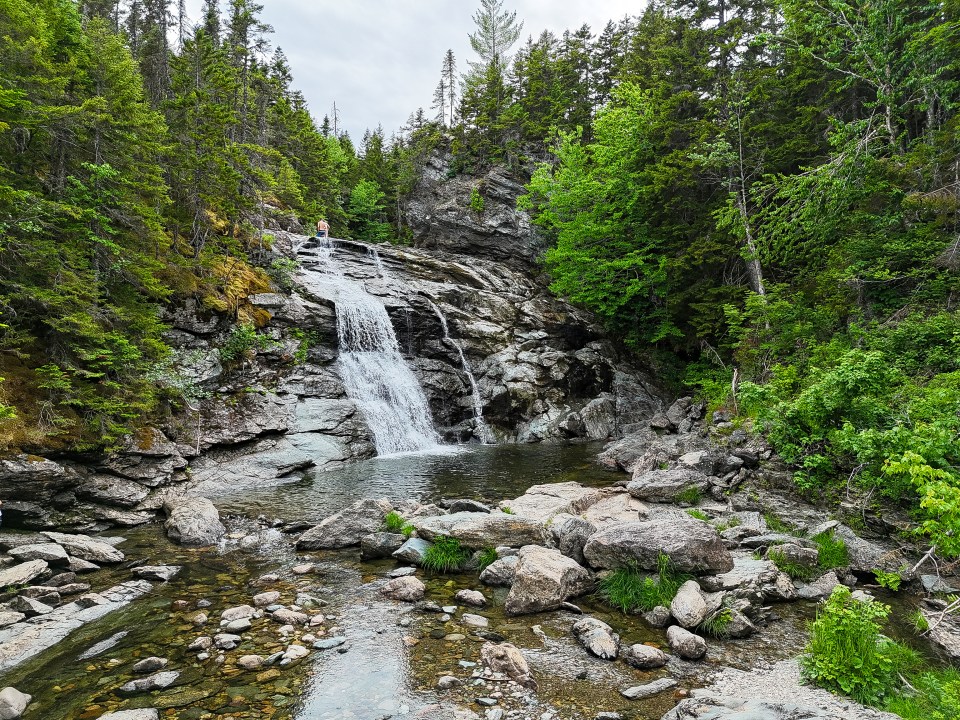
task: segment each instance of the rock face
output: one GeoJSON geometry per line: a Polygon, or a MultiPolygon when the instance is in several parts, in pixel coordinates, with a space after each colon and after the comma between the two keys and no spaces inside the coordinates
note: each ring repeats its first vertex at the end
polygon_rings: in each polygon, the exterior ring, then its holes
{"type": "Polygon", "coordinates": [[[363,499],[324,520],[303,534],[297,542],[298,549],[316,550],[321,549],[335,549],[359,545],[364,537],[379,530],[387,513],[393,511],[393,506],[387,499],[363,499]]]}
{"type": "Polygon", "coordinates": [[[574,561],[555,550],[533,545],[521,548],[515,571],[514,580],[504,605],[507,615],[519,615],[558,609],[567,599],[587,593],[593,587],[593,581],[589,572],[574,561]]]}
{"type": "Polygon", "coordinates": [[[430,541],[437,536],[447,536],[457,539],[465,547],[472,549],[503,546],[516,547],[546,543],[546,531],[541,523],[521,516],[503,513],[480,513],[462,512],[446,515],[413,519],[413,524],[419,535],[430,541]]]}
{"type": "Polygon", "coordinates": [[[204,546],[216,544],[226,531],[220,520],[218,512],[212,502],[205,498],[191,495],[189,496],[175,496],[164,502],[164,509],[167,515],[165,526],[170,539],[183,545],[204,546]]]}
{"type": "Polygon", "coordinates": [[[686,572],[703,573],[725,573],[734,567],[733,559],[714,528],[708,524],[682,513],[674,515],[663,516],[644,522],[623,523],[612,526],[593,535],[586,544],[583,551],[585,559],[594,568],[611,569],[632,564],[648,570],[656,570],[659,554],[667,554],[676,568],[686,572]]]}

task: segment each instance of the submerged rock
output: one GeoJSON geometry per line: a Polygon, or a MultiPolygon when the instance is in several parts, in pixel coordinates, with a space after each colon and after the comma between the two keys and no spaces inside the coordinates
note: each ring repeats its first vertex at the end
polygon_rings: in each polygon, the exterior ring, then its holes
{"type": "Polygon", "coordinates": [[[392,599],[407,602],[416,602],[423,599],[425,592],[425,586],[417,577],[409,576],[392,579],[379,590],[381,594],[392,599]]]}
{"type": "Polygon", "coordinates": [[[387,514],[393,510],[393,504],[385,498],[379,499],[362,499],[333,515],[328,517],[302,535],[297,542],[297,548],[309,550],[328,549],[336,549],[359,545],[363,537],[379,531],[387,514]]]}
{"type": "Polygon", "coordinates": [[[529,666],[521,651],[513,645],[508,643],[501,643],[497,644],[488,642],[483,645],[480,652],[483,662],[492,672],[504,674],[522,686],[533,689],[537,689],[537,684],[531,674],[529,666]]]}
{"type": "Polygon", "coordinates": [[[682,571],[704,573],[723,573],[732,569],[734,565],[732,558],[715,529],[707,523],[681,513],[676,515],[660,516],[645,522],[622,523],[601,531],[592,536],[584,548],[584,557],[592,567],[606,569],[635,565],[646,570],[656,570],[660,554],[666,554],[677,569],[682,571]]]}
{"type": "Polygon", "coordinates": [[[139,679],[128,682],[119,688],[118,692],[125,694],[132,694],[142,692],[147,692],[155,690],[164,689],[174,684],[180,675],[180,671],[164,671],[139,679]]]}
{"type": "Polygon", "coordinates": [[[593,586],[592,576],[587,570],[557,550],[532,545],[521,548],[513,581],[504,605],[507,615],[518,615],[558,609],[566,600],[587,593],[593,586]]]}
{"type": "Polygon", "coordinates": [[[571,631],[580,644],[591,654],[599,658],[607,660],[614,660],[618,656],[620,645],[620,638],[609,625],[595,618],[585,617],[572,624],[571,631]]]}

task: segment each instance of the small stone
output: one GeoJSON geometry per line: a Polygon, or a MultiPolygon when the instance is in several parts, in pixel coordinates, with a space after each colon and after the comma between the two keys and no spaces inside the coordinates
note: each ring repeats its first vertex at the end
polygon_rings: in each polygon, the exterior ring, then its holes
{"type": "Polygon", "coordinates": [[[643,699],[658,694],[674,687],[678,684],[676,680],[671,678],[662,678],[651,683],[633,687],[626,689],[620,691],[621,695],[631,700],[643,699]]]}
{"type": "Polygon", "coordinates": [[[209,619],[207,613],[199,612],[191,618],[191,621],[194,625],[201,626],[207,623],[209,619]]]}
{"type": "Polygon", "coordinates": [[[252,606],[246,605],[234,607],[225,610],[221,615],[221,622],[231,622],[235,620],[253,617],[256,615],[256,610],[252,606]]]}
{"type": "Polygon", "coordinates": [[[459,590],[455,596],[455,600],[465,605],[476,607],[482,607],[486,605],[487,601],[485,597],[481,592],[472,590],[459,590]]]}
{"type": "Polygon", "coordinates": [[[620,638],[609,625],[595,618],[585,617],[573,624],[571,630],[578,641],[589,653],[601,659],[614,660],[618,655],[620,643],[620,638]]]}
{"type": "Polygon", "coordinates": [[[234,634],[224,633],[215,635],[214,640],[214,644],[218,649],[229,650],[235,648],[243,639],[239,636],[234,634]]]}
{"type": "Polygon", "coordinates": [[[60,587],[66,585],[71,584],[76,582],[76,573],[72,572],[65,572],[53,576],[44,582],[46,585],[54,587],[60,587]]]}
{"type": "Polygon", "coordinates": [[[281,596],[281,593],[276,591],[271,591],[258,594],[253,597],[253,602],[256,607],[262,607],[271,605],[276,603],[281,596]]]}
{"type": "Polygon", "coordinates": [[[152,656],[142,660],[133,665],[133,672],[138,673],[153,673],[163,668],[168,664],[169,660],[160,657],[152,656]]]}
{"type": "Polygon", "coordinates": [[[32,696],[21,692],[13,687],[5,687],[0,692],[0,720],[16,720],[22,716],[32,699],[32,696]]]}
{"type": "Polygon", "coordinates": [[[653,627],[658,628],[665,628],[671,623],[671,613],[669,609],[663,606],[656,606],[654,609],[642,615],[644,620],[653,627]]]}
{"type": "Polygon", "coordinates": [[[498,701],[496,699],[488,697],[481,697],[476,700],[477,704],[486,707],[491,707],[497,705],[498,701]]]}
{"type": "Polygon", "coordinates": [[[141,692],[147,692],[155,690],[164,689],[171,686],[178,678],[180,674],[178,671],[165,671],[139,679],[131,681],[120,687],[118,691],[125,694],[131,694],[141,692]]]}
{"type": "Polygon", "coordinates": [[[309,622],[310,618],[307,614],[298,612],[287,608],[283,608],[271,614],[271,619],[284,625],[305,625],[309,622]]]}
{"type": "Polygon", "coordinates": [[[291,568],[291,572],[296,575],[303,575],[311,573],[314,569],[314,564],[301,564],[291,568]]]}
{"type": "Polygon", "coordinates": [[[461,623],[475,627],[485,628],[489,626],[489,620],[485,617],[474,614],[464,613],[461,617],[461,623]]]}
{"type": "Polygon", "coordinates": [[[134,576],[143,579],[161,581],[165,582],[168,581],[178,574],[181,568],[180,566],[142,566],[133,569],[134,576]]]}
{"type": "Polygon", "coordinates": [[[248,630],[253,626],[249,618],[242,618],[230,622],[223,626],[224,630],[231,633],[240,633],[248,630]]]}
{"type": "Polygon", "coordinates": [[[281,665],[287,665],[297,661],[309,655],[309,651],[306,647],[296,644],[292,644],[287,647],[280,662],[281,665]]]}
{"type": "Polygon", "coordinates": [[[622,648],[621,654],[622,659],[631,666],[644,670],[649,670],[662,667],[667,664],[668,659],[667,655],[657,648],[642,644],[637,644],[622,648]]]}
{"type": "Polygon", "coordinates": [[[671,649],[682,658],[692,660],[697,660],[701,658],[706,654],[707,648],[706,641],[701,637],[678,626],[670,626],[667,631],[667,639],[671,649]]]}
{"type": "Polygon", "coordinates": [[[40,615],[45,615],[53,612],[54,608],[44,603],[34,599],[22,596],[17,596],[8,603],[9,610],[25,614],[29,617],[40,615]]]}
{"type": "Polygon", "coordinates": [[[250,671],[260,668],[263,664],[263,658],[258,655],[246,655],[240,657],[237,661],[237,666],[245,670],[250,671]]]}
{"type": "Polygon", "coordinates": [[[618,713],[614,712],[599,712],[594,718],[594,720],[623,720],[622,715],[618,713]]]}
{"type": "Polygon", "coordinates": [[[341,636],[332,637],[317,641],[313,645],[314,649],[325,650],[333,649],[341,646],[346,642],[346,638],[341,636]]]}
{"type": "Polygon", "coordinates": [[[456,676],[440,676],[436,686],[438,690],[448,690],[461,685],[461,681],[456,676]]]}
{"type": "Polygon", "coordinates": [[[214,640],[208,636],[200,636],[188,645],[187,649],[191,651],[201,651],[210,649],[214,645],[214,640]]]}
{"type": "Polygon", "coordinates": [[[415,602],[423,599],[425,592],[425,586],[418,578],[411,576],[407,576],[391,580],[379,590],[381,594],[392,599],[407,602],[415,602]]]}
{"type": "Polygon", "coordinates": [[[200,599],[194,604],[199,609],[203,609],[208,608],[212,606],[212,602],[208,600],[204,599],[200,599]]]}
{"type": "Polygon", "coordinates": [[[387,577],[392,578],[407,577],[405,576],[415,575],[418,569],[414,567],[401,567],[393,570],[387,573],[387,577]]]}

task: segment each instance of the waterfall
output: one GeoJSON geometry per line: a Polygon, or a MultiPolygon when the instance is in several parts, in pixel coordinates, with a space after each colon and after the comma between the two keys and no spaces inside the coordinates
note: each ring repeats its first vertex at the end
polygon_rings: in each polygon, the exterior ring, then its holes
{"type": "Polygon", "coordinates": [[[300,253],[304,260],[303,282],[308,289],[315,289],[320,296],[332,296],[335,303],[339,351],[338,364],[347,394],[357,405],[369,426],[378,454],[383,455],[431,449],[439,446],[439,438],[433,427],[429,407],[421,386],[402,356],[397,338],[383,302],[368,293],[362,283],[344,276],[335,256],[335,247],[331,241],[318,239],[317,247],[301,248],[300,253]]]}
{"type": "Polygon", "coordinates": [[[475,433],[482,444],[495,444],[495,440],[492,432],[483,417],[483,406],[479,388],[474,375],[460,343],[450,336],[448,324],[446,318],[438,306],[428,299],[429,305],[440,321],[443,333],[443,340],[454,347],[458,353],[461,365],[468,379],[471,389],[471,395],[475,421],[475,433]]]}

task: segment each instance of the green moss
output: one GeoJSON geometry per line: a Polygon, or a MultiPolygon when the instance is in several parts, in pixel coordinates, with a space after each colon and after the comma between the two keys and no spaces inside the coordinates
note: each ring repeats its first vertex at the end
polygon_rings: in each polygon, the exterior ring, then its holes
{"type": "Polygon", "coordinates": [[[438,536],[424,554],[422,567],[430,572],[445,573],[458,570],[464,566],[469,558],[469,553],[461,545],[458,539],[442,536],[438,536]]]}

